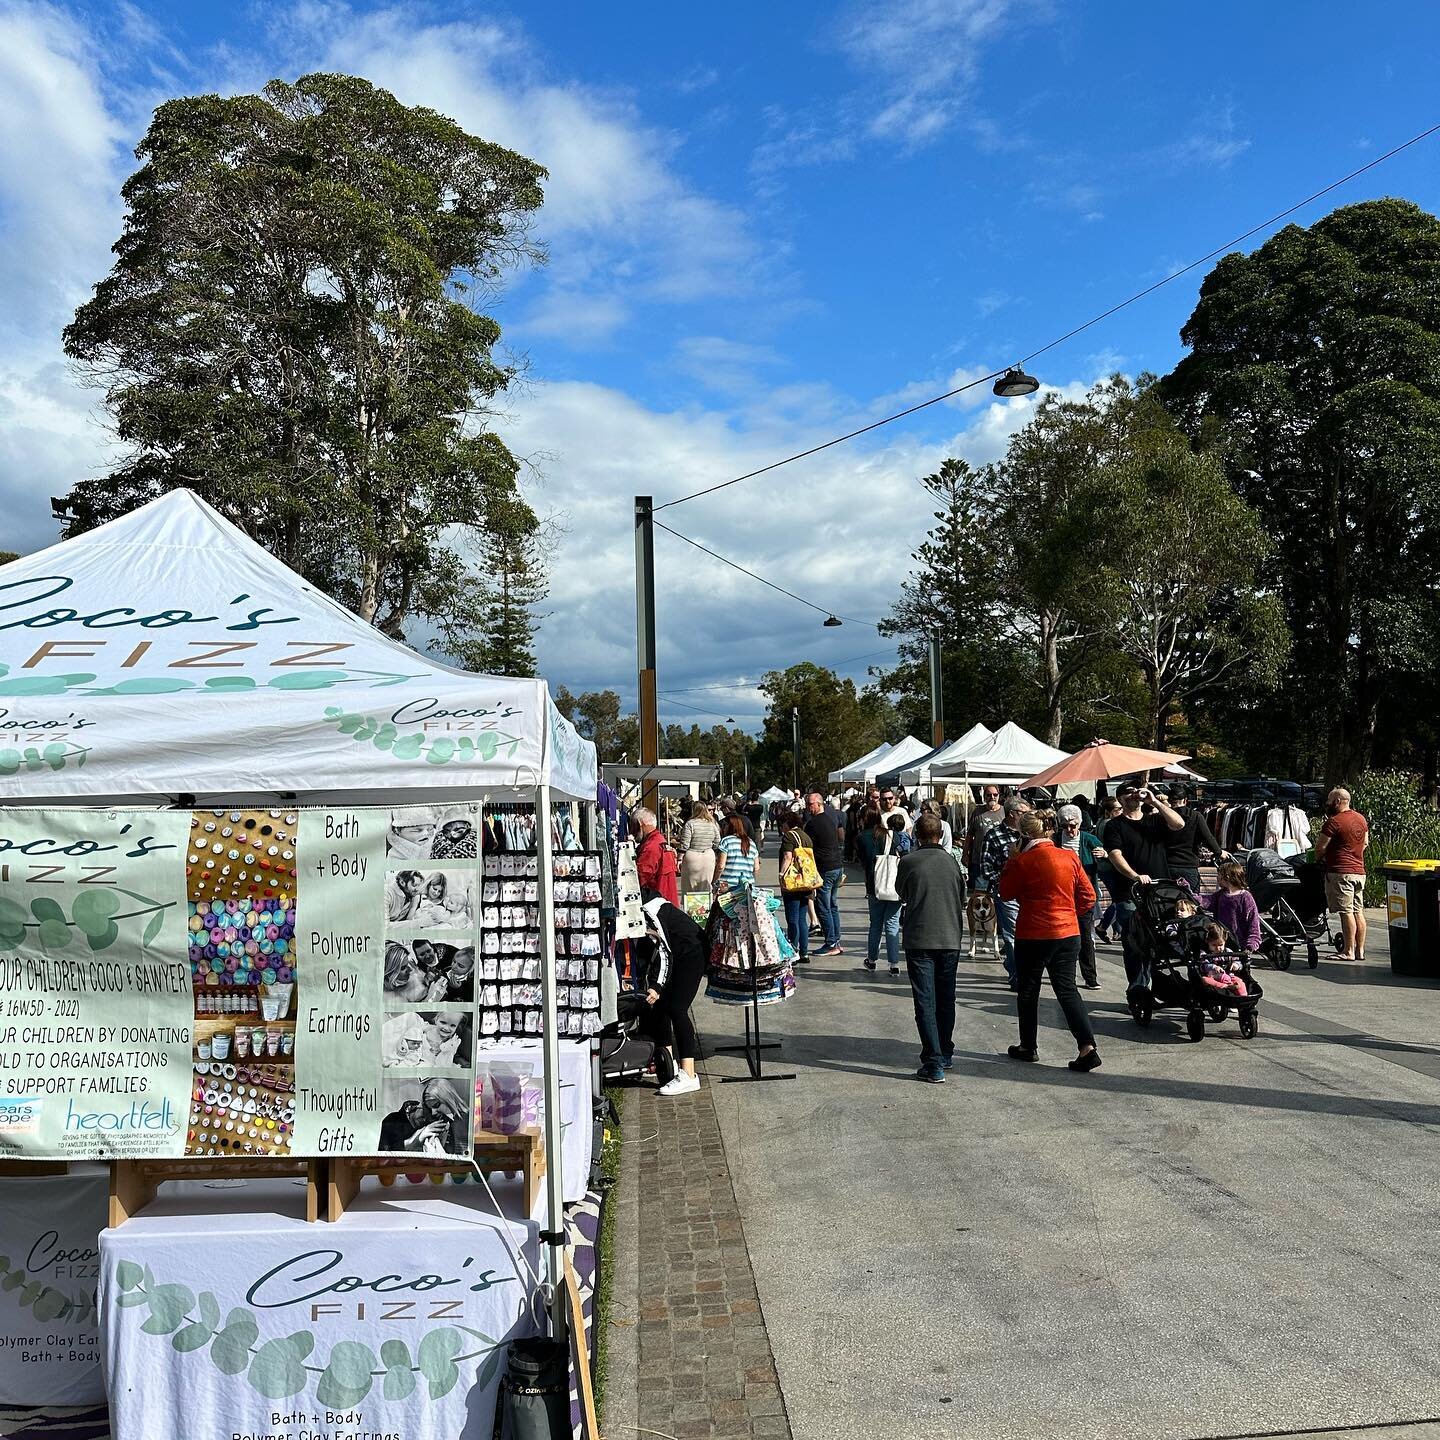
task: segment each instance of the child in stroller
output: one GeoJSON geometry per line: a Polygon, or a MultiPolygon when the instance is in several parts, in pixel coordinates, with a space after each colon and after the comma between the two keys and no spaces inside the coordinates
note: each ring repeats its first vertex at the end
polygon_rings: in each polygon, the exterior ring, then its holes
{"type": "Polygon", "coordinates": [[[1248,956],[1225,928],[1216,924],[1223,941],[1219,954],[1229,957],[1223,965],[1224,974],[1237,976],[1245,991],[1228,982],[1223,993],[1205,981],[1204,965],[1219,966],[1206,950],[1207,924],[1187,886],[1159,881],[1134,887],[1136,943],[1142,964],[1138,977],[1127,993],[1127,1002],[1137,1025],[1148,1026],[1155,1011],[1168,1007],[1185,1010],[1187,1032],[1194,1042],[1204,1038],[1206,1020],[1222,1024],[1234,1007],[1242,1038],[1250,1039],[1259,1031],[1258,1004],[1264,992],[1251,972],[1248,956]]]}
{"type": "Polygon", "coordinates": [[[1202,982],[1214,989],[1243,997],[1247,996],[1247,988],[1242,976],[1244,961],[1232,948],[1232,937],[1223,924],[1212,922],[1206,925],[1204,933],[1204,948],[1197,960],[1202,982]]]}

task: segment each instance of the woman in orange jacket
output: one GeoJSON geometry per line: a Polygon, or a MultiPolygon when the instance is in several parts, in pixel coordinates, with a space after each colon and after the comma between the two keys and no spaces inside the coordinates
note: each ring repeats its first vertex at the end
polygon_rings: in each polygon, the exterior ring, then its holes
{"type": "Polygon", "coordinates": [[[1078,1046],[1077,1058],[1069,1062],[1069,1069],[1082,1072],[1094,1069],[1101,1063],[1088,1017],[1075,980],[1080,944],[1079,914],[1092,908],[1096,894],[1075,853],[1052,844],[1038,815],[1023,815],[1020,824],[1021,843],[1000,875],[999,898],[1020,904],[1015,931],[1015,954],[1018,983],[1017,1006],[1020,1043],[1009,1047],[1009,1057],[1030,1063],[1037,1060],[1038,1001],[1043,976],[1048,970],[1052,988],[1078,1046]]]}

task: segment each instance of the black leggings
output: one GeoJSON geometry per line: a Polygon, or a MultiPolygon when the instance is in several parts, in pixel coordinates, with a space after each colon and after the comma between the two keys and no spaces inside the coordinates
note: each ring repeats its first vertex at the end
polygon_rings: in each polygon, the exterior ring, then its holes
{"type": "Polygon", "coordinates": [[[697,966],[692,974],[681,972],[677,966],[659,1000],[648,1009],[643,1030],[660,1044],[673,1046],[678,1060],[699,1059],[699,1045],[690,1010],[703,978],[703,970],[697,966]]]}
{"type": "Polygon", "coordinates": [[[1037,1047],[1039,993],[1043,975],[1048,970],[1053,990],[1079,1049],[1093,1046],[1094,1038],[1084,1004],[1077,989],[1075,975],[1080,943],[1078,935],[1058,939],[1036,940],[1016,939],[1015,954],[1018,978],[1017,1008],[1021,1046],[1032,1051],[1037,1047]]]}

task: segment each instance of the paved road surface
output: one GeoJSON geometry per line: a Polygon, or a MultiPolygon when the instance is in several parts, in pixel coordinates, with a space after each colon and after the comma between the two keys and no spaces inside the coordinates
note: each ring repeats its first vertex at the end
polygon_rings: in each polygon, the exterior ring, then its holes
{"type": "MultiPolygon", "coordinates": [[[[1102,991],[1087,992],[1105,1066],[1087,1078],[1063,1068],[1074,1049],[1048,991],[1041,1008],[1041,1065],[1018,1066],[1002,1056],[1015,1034],[1012,1001],[997,962],[962,962],[956,1070],[943,1088],[913,1080],[918,1051],[907,982],[862,971],[864,891],[852,882],[842,893],[847,955],[804,968],[797,997],[765,1015],[796,1081],[713,1089],[785,1400],[797,1440],[1124,1437],[1167,1440],[1434,1420],[1440,1412],[1440,1052],[1434,1041],[1440,986],[1391,982],[1379,929],[1365,971],[1322,960],[1319,972],[1268,973],[1261,1035],[1244,1043],[1233,1022],[1196,1046],[1167,1018],[1140,1032],[1124,1012],[1118,948],[1102,952],[1102,991]]],[[[697,1017],[708,1046],[734,1038],[742,1016],[698,1000],[697,1017]]],[[[736,1056],[709,1059],[710,1082],[744,1068],[736,1056]]]]}

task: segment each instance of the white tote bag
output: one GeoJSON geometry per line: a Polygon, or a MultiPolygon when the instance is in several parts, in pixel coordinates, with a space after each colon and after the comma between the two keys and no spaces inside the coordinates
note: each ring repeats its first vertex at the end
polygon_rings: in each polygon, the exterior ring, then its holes
{"type": "Polygon", "coordinates": [[[874,893],[876,899],[888,902],[899,902],[897,886],[899,857],[892,853],[893,832],[888,832],[886,838],[886,847],[884,853],[876,857],[874,869],[874,893]]]}

